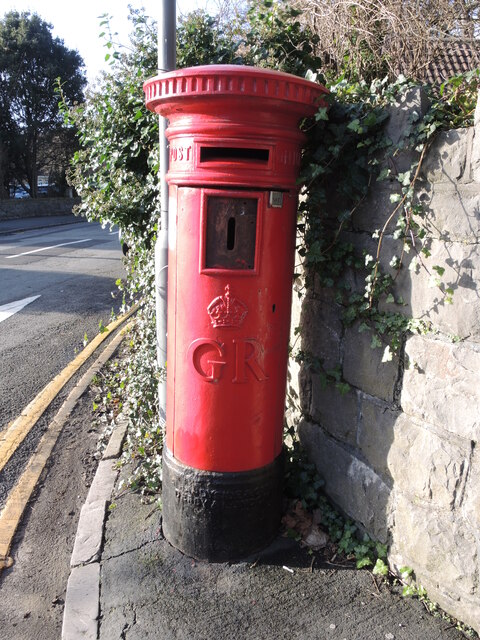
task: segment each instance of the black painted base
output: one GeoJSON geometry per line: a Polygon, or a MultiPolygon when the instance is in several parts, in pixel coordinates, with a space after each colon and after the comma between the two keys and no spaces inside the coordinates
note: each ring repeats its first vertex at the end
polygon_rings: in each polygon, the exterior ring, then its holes
{"type": "Polygon", "coordinates": [[[283,479],[284,467],[282,454],[266,467],[242,472],[216,472],[199,470],[183,465],[165,447],[163,457],[162,521],[164,535],[171,544],[187,555],[195,558],[216,562],[235,560],[247,556],[269,544],[277,534],[282,512],[283,479]]]}

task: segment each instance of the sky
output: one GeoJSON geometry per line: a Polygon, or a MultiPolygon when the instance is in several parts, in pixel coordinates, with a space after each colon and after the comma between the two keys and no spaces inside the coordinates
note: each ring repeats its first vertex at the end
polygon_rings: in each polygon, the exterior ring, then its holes
{"type": "MultiPolygon", "coordinates": [[[[137,8],[144,7],[147,15],[157,18],[162,5],[162,0],[83,0],[79,3],[63,2],[59,0],[0,0],[0,20],[6,12],[13,10],[20,12],[27,11],[38,14],[41,18],[53,25],[53,35],[62,39],[68,48],[77,50],[84,59],[88,81],[92,82],[101,69],[106,69],[105,56],[107,52],[99,35],[103,29],[99,25],[99,16],[107,13],[112,16],[111,24],[113,32],[119,32],[115,40],[121,43],[128,44],[128,36],[131,24],[127,19],[129,14],[128,5],[137,8]]],[[[210,0],[177,0],[177,17],[183,13],[187,13],[198,8],[202,8],[213,11],[214,3],[210,0]]]]}

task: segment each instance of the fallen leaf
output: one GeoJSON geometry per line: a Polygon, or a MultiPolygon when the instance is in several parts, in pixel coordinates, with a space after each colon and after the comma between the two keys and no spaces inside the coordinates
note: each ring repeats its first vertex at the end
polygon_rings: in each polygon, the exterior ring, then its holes
{"type": "Polygon", "coordinates": [[[318,550],[322,549],[327,545],[328,539],[328,535],[317,527],[316,525],[313,525],[310,531],[303,540],[304,544],[310,548],[314,550],[318,550]]]}

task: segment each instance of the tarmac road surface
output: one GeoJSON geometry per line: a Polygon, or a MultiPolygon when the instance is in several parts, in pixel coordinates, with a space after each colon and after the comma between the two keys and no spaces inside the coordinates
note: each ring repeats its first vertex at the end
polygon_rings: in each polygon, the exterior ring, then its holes
{"type": "Polygon", "coordinates": [[[125,275],[117,233],[102,229],[100,225],[70,216],[70,224],[56,224],[56,218],[10,221],[0,223],[0,431],[24,408],[43,387],[73,359],[76,350],[82,349],[85,333],[90,341],[98,332],[100,321],[108,325],[112,308],[119,309],[119,297],[115,301],[110,293],[118,291],[114,282],[125,275]],[[12,233],[16,224],[19,229],[35,224],[50,224],[44,228],[34,228],[12,233]]]}

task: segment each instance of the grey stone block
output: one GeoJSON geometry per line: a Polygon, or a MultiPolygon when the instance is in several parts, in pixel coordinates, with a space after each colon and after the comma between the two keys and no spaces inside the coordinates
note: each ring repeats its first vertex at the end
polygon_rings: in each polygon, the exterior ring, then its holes
{"type": "MultiPolygon", "coordinates": [[[[355,231],[361,231],[373,234],[376,230],[381,231],[392,213],[395,209],[397,204],[391,202],[390,198],[392,195],[401,193],[401,186],[397,180],[379,182],[373,186],[365,199],[355,211],[352,216],[352,224],[355,231]]],[[[386,233],[392,233],[395,228],[397,218],[395,217],[386,228],[386,233]]]]}
{"type": "Polygon", "coordinates": [[[412,336],[407,340],[406,353],[409,366],[405,369],[401,399],[401,406],[406,413],[463,438],[467,441],[479,442],[480,430],[480,387],[478,383],[480,367],[480,351],[478,346],[465,343],[455,344],[421,336],[412,336]]]}
{"type": "Polygon", "coordinates": [[[106,512],[106,501],[99,501],[95,502],[88,502],[84,504],[81,510],[70,566],[73,567],[99,560],[101,555],[103,536],[103,530],[106,512]]]}
{"type": "Polygon", "coordinates": [[[318,425],[304,421],[299,426],[299,432],[300,440],[306,449],[310,459],[314,462],[320,474],[325,479],[325,492],[340,509],[356,521],[377,540],[387,542],[388,523],[390,519],[389,497],[390,489],[372,469],[362,462],[352,453],[328,437],[318,425]]]}
{"type": "Polygon", "coordinates": [[[435,139],[425,157],[421,170],[421,175],[429,182],[434,183],[443,182],[453,184],[459,180],[469,181],[469,168],[467,165],[467,158],[473,137],[473,129],[466,128],[440,132],[435,139]]]}
{"type": "Polygon", "coordinates": [[[358,446],[363,456],[376,473],[391,487],[392,481],[388,460],[388,456],[394,440],[394,436],[397,421],[401,415],[399,411],[395,411],[387,404],[364,394],[360,393],[360,416],[358,430],[358,446]]]}
{"type": "Polygon", "coordinates": [[[476,531],[480,531],[480,454],[477,443],[470,443],[473,450],[471,458],[470,469],[465,489],[462,513],[466,521],[471,528],[476,531]]]}
{"type": "Polygon", "coordinates": [[[414,567],[419,582],[425,586],[425,580],[437,584],[437,590],[445,595],[449,592],[457,594],[456,599],[463,596],[471,597],[477,592],[478,552],[476,535],[458,514],[437,511],[428,506],[415,503],[401,494],[396,494],[395,525],[392,536],[391,559],[397,566],[401,561],[414,567]]]}
{"type": "Polygon", "coordinates": [[[436,508],[448,512],[460,505],[463,497],[471,453],[470,443],[446,434],[439,435],[423,424],[404,414],[399,414],[394,427],[394,437],[387,456],[389,470],[395,484],[395,489],[409,498],[412,504],[429,503],[436,508]]]}
{"type": "Polygon", "coordinates": [[[299,385],[299,403],[301,411],[304,415],[309,415],[311,410],[312,386],[312,374],[311,370],[306,368],[305,366],[301,366],[298,377],[299,385]]]}
{"type": "MultiPolygon", "coordinates": [[[[411,262],[416,256],[412,250],[405,258],[403,267],[397,274],[394,285],[394,295],[397,300],[401,297],[405,303],[401,305],[393,304],[383,308],[432,323],[435,328],[446,334],[460,338],[480,339],[480,297],[478,289],[478,275],[480,271],[480,245],[433,240],[429,245],[431,255],[427,258],[421,258],[422,262],[410,269],[411,262]],[[446,303],[444,292],[445,288],[451,288],[453,292],[453,304],[446,303]],[[435,280],[439,278],[434,266],[446,269],[440,279],[441,289],[436,285],[435,280]]],[[[381,261],[387,272],[389,263],[394,255],[399,256],[399,243],[385,237],[381,261]]]]}
{"type": "Polygon", "coordinates": [[[341,320],[341,309],[337,306],[307,296],[303,302],[301,320],[302,336],[301,349],[322,361],[324,369],[333,369],[341,363],[341,342],[343,331],[343,324],[341,320]]]}
{"type": "MultiPolygon", "coordinates": [[[[388,166],[395,173],[402,173],[410,169],[413,162],[417,161],[419,157],[419,153],[413,149],[409,149],[410,143],[406,140],[413,130],[414,126],[423,118],[429,107],[428,97],[422,87],[415,87],[406,91],[394,105],[387,107],[390,115],[385,128],[385,132],[388,137],[397,148],[395,155],[388,158],[388,166]]],[[[381,157],[379,162],[382,163],[381,157]]]]}
{"type": "Polygon", "coordinates": [[[477,243],[480,235],[480,185],[474,183],[464,184],[437,184],[426,185],[417,191],[417,196],[425,211],[425,217],[417,222],[427,231],[429,238],[439,239],[446,242],[453,241],[465,243],[477,243]]]}
{"type": "Polygon", "coordinates": [[[351,328],[347,329],[345,334],[344,349],[343,377],[347,382],[371,395],[390,402],[394,399],[395,386],[398,376],[399,360],[395,356],[391,362],[382,362],[384,348],[371,348],[372,336],[370,331],[358,332],[358,323],[351,328]]]}
{"type": "Polygon", "coordinates": [[[345,394],[341,394],[331,382],[325,386],[322,382],[322,378],[318,375],[312,374],[311,378],[312,382],[312,390],[310,410],[309,412],[313,419],[317,422],[334,438],[352,445],[356,444],[356,437],[358,417],[358,408],[357,391],[351,390],[345,394]]]}
{"type": "Polygon", "coordinates": [[[114,429],[110,437],[109,441],[105,450],[102,456],[103,460],[116,459],[120,456],[128,424],[128,420],[126,418],[122,418],[117,424],[114,429]]]}
{"type": "Polygon", "coordinates": [[[97,624],[99,613],[99,593],[100,567],[99,563],[94,563],[73,569],[68,580],[62,631],[62,640],[97,640],[97,624]]]}
{"type": "MultiPolygon", "coordinates": [[[[480,182],[480,123],[476,121],[474,129],[471,154],[471,177],[473,181],[477,183],[480,182]]],[[[479,112],[479,104],[477,102],[476,114],[475,118],[479,112]]]]}
{"type": "Polygon", "coordinates": [[[399,494],[397,504],[391,549],[389,555],[389,562],[398,571],[401,566],[410,566],[414,569],[416,581],[426,589],[430,598],[446,611],[476,629],[480,628],[480,609],[478,605],[478,583],[479,565],[478,544],[474,530],[470,529],[459,515],[439,513],[427,506],[415,504],[399,494]]]}
{"type": "Polygon", "coordinates": [[[112,493],[118,473],[118,471],[112,467],[114,463],[112,460],[101,460],[98,467],[87,497],[87,502],[94,502],[103,501],[108,502],[111,498],[112,493]]]}
{"type": "Polygon", "coordinates": [[[429,102],[427,94],[422,87],[415,87],[406,91],[396,103],[389,108],[390,117],[385,130],[387,136],[391,139],[394,144],[398,144],[401,139],[411,133],[413,125],[421,119],[426,113],[429,107],[429,102]]]}

